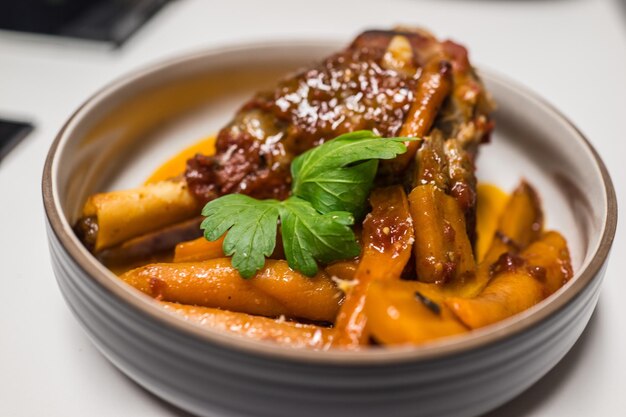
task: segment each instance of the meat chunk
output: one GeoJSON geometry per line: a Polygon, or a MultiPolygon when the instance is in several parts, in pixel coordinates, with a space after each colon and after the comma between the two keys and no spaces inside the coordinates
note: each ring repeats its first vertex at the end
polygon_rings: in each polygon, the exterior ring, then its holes
{"type": "MultiPolygon", "coordinates": [[[[458,86],[453,84],[451,96],[461,100],[431,100],[419,89],[424,67],[431,66],[433,61],[446,61],[444,67],[451,67],[455,76],[466,86],[468,79],[480,88],[480,83],[471,71],[462,47],[448,42],[441,43],[425,31],[401,29],[392,31],[368,31],[361,34],[346,49],[329,57],[319,64],[290,76],[279,82],[275,89],[258,93],[240,109],[231,122],[218,133],[215,156],[198,155],[188,161],[185,177],[193,194],[204,203],[227,193],[243,193],[258,198],[287,198],[290,188],[290,164],[293,158],[309,149],[343,133],[364,129],[371,130],[384,137],[398,136],[417,96],[429,106],[438,106],[426,112],[434,119],[424,125],[441,124],[446,133],[455,134],[462,130],[462,122],[476,119],[476,103],[482,92],[469,89],[475,93],[469,111],[463,98],[473,94],[457,94],[458,86]],[[447,117],[438,117],[439,106],[443,106],[449,113],[447,117]]],[[[412,162],[412,158],[405,158],[407,164],[412,162]]]]}

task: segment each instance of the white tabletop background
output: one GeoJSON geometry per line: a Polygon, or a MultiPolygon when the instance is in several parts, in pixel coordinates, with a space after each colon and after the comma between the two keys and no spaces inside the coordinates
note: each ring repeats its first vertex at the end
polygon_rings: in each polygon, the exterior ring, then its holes
{"type": "MultiPolygon", "coordinates": [[[[623,220],[626,204],[626,4],[625,0],[429,1],[405,0],[353,1],[334,0],[288,1],[219,1],[183,0],[167,6],[119,50],[109,50],[83,42],[52,41],[47,38],[0,33],[0,116],[30,119],[37,127],[0,165],[0,416],[172,416],[187,415],[145,392],[111,365],[92,345],[64,303],[52,273],[46,240],[40,188],[41,172],[48,148],[64,120],[95,90],[125,72],[175,54],[196,49],[266,39],[314,38],[349,40],[363,28],[388,27],[400,23],[426,26],[440,36],[453,38],[469,46],[473,63],[508,75],[542,95],[578,125],[591,140],[609,167],[616,187],[623,220]]],[[[581,339],[559,365],[531,389],[490,416],[626,416],[626,234],[623,226],[619,228],[597,310],[581,339]]]]}

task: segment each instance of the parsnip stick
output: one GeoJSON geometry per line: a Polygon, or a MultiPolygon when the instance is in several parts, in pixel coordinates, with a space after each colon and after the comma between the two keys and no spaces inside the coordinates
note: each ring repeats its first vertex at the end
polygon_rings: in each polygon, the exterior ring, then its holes
{"type": "Polygon", "coordinates": [[[187,321],[209,328],[223,331],[258,340],[269,341],[295,348],[307,348],[319,350],[329,347],[332,334],[331,329],[315,325],[292,322],[251,315],[244,313],[233,312],[214,308],[202,307],[166,302],[160,302],[164,309],[187,321]]]}
{"type": "Polygon", "coordinates": [[[109,267],[113,266],[117,267],[132,264],[143,260],[144,264],[153,257],[168,253],[171,260],[171,250],[180,242],[187,241],[201,235],[200,224],[203,218],[199,217],[187,220],[141,236],[126,241],[119,245],[101,251],[96,255],[100,261],[109,267]]]}
{"type": "Polygon", "coordinates": [[[77,229],[83,229],[83,236],[86,243],[91,243],[95,252],[115,245],[130,239],[182,221],[198,215],[201,207],[189,191],[184,181],[163,181],[157,183],[145,185],[135,189],[96,194],[90,197],[84,205],[82,216],[77,225],[77,229]]]}
{"type": "Polygon", "coordinates": [[[369,285],[376,280],[392,280],[399,279],[402,272],[411,255],[411,247],[414,239],[412,222],[409,212],[407,198],[401,186],[396,186],[373,190],[370,199],[372,210],[363,223],[363,251],[354,277],[355,285],[350,288],[346,295],[345,301],[341,307],[335,325],[336,336],[333,345],[347,347],[355,347],[367,343],[368,335],[365,329],[367,318],[364,312],[364,306],[369,285]]]}
{"type": "Polygon", "coordinates": [[[264,267],[253,278],[245,280],[232,266],[229,258],[218,258],[202,262],[190,263],[154,264],[132,270],[122,275],[121,279],[139,290],[160,300],[210,307],[222,308],[235,311],[274,317],[282,315],[316,321],[334,321],[342,298],[341,293],[325,273],[320,273],[311,279],[289,268],[286,261],[267,260],[264,267]]]}

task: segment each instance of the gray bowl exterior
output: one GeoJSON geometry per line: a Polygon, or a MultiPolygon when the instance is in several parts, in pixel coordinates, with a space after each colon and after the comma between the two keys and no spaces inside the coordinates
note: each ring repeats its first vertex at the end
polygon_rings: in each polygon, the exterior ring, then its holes
{"type": "Polygon", "coordinates": [[[68,304],[94,343],[110,361],[135,381],[160,397],[183,409],[202,416],[349,416],[474,416],[493,409],[516,396],[542,377],[569,351],[584,329],[596,305],[603,269],[575,301],[531,329],[485,347],[440,359],[392,364],[348,365],[282,360],[236,351],[226,346],[212,345],[171,328],[137,310],[105,289],[78,267],[51,230],[49,230],[53,267],[60,287],[68,304]]]}
{"type": "MultiPolygon", "coordinates": [[[[570,349],[583,331],[595,307],[616,222],[615,197],[606,171],[591,148],[585,150],[596,165],[591,179],[604,187],[595,198],[603,200],[603,207],[591,207],[583,222],[590,233],[584,273],[547,303],[524,314],[518,319],[478,334],[472,339],[455,341],[430,348],[350,353],[292,352],[198,329],[167,317],[141,295],[126,287],[93,259],[78,243],[69,226],[85,196],[104,184],[88,168],[77,181],[77,173],[86,166],[79,161],[72,164],[57,160],[81,153],[77,147],[63,157],[61,148],[75,142],[97,123],[86,127],[81,115],[98,110],[98,115],[137,94],[128,94],[129,86],[148,88],[185,75],[185,71],[203,71],[210,60],[217,60],[226,67],[260,59],[258,55],[275,59],[281,56],[296,56],[294,63],[306,62],[302,56],[322,56],[329,46],[304,44],[230,49],[193,55],[161,65],[158,69],[136,74],[99,93],[99,103],[88,102],[68,123],[51,151],[44,174],[44,197],[48,218],[48,234],[54,272],[61,290],[69,306],[98,349],[124,373],[151,392],[180,408],[202,416],[435,416],[473,416],[494,409],[522,392],[549,371],[570,349]]],[[[93,169],[106,177],[104,164],[93,169]]],[[[487,82],[507,83],[487,75],[487,82]]],[[[517,99],[536,100],[531,95],[517,99]]],[[[588,145],[580,138],[581,149],[588,145]]]]}

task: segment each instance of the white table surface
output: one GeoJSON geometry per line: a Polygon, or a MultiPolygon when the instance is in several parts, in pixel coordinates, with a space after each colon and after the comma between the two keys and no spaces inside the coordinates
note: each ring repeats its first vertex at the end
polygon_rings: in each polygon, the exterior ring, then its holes
{"type": "MultiPolygon", "coordinates": [[[[0,164],[0,416],[168,416],[187,415],[145,392],[113,367],[91,344],[64,303],[53,276],[46,242],[40,188],[41,169],[49,146],[64,121],[79,104],[102,85],[129,70],[180,52],[259,39],[312,38],[348,39],[367,27],[389,27],[398,23],[425,25],[442,37],[452,37],[469,46],[473,63],[502,72],[537,91],[564,112],[591,139],[611,171],[622,210],[626,205],[626,4],[623,0],[431,1],[402,0],[356,1],[323,0],[307,1],[185,1],[172,3],[145,26],[121,50],[108,50],[88,43],[52,41],[46,38],[0,33],[0,117],[19,117],[33,121],[37,129],[0,164]]],[[[529,391],[490,415],[496,416],[626,416],[626,329],[625,318],[626,268],[626,235],[623,227],[619,228],[597,311],[581,339],[561,363],[529,391]]]]}

